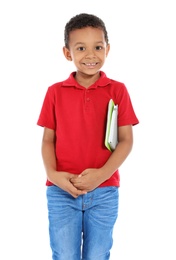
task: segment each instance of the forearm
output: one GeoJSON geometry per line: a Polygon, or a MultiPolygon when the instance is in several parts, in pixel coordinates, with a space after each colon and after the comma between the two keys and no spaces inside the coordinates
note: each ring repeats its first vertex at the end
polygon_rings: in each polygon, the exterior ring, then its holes
{"type": "Polygon", "coordinates": [[[56,165],[55,148],[54,143],[49,141],[43,141],[42,144],[42,155],[44,166],[46,171],[47,177],[52,183],[53,181],[54,174],[56,171],[56,165]]]}
{"type": "Polygon", "coordinates": [[[132,140],[126,140],[119,142],[116,148],[107,161],[101,168],[102,176],[103,174],[103,179],[105,180],[109,179],[116,170],[121,166],[128,156],[131,151],[132,147],[132,140]]]}

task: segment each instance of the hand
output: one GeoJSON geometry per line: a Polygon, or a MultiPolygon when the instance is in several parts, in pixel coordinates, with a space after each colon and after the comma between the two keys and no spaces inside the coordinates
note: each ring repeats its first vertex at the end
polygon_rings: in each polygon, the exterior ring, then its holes
{"type": "Polygon", "coordinates": [[[76,187],[71,183],[71,179],[74,178],[75,178],[75,174],[71,174],[67,172],[55,172],[54,175],[54,181],[51,180],[53,183],[70,194],[75,198],[77,198],[79,196],[87,193],[87,191],[83,189],[80,189],[76,187]]]}
{"type": "Polygon", "coordinates": [[[101,171],[100,169],[90,168],[85,170],[80,174],[72,177],[71,177],[70,181],[74,186],[74,187],[78,189],[78,190],[91,191],[98,187],[104,180],[102,180],[102,176],[101,171]]]}

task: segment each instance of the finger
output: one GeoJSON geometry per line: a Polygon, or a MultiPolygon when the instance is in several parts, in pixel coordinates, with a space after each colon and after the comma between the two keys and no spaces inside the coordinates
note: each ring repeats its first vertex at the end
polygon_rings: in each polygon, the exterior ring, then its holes
{"type": "Polygon", "coordinates": [[[79,195],[77,194],[73,194],[71,195],[75,198],[78,198],[79,195]]]}
{"type": "Polygon", "coordinates": [[[73,183],[74,187],[79,190],[83,190],[84,189],[82,184],[80,183],[73,183]]]}
{"type": "Polygon", "coordinates": [[[74,176],[70,178],[69,177],[69,181],[72,183],[79,178],[77,177],[79,176],[74,176]]]}
{"type": "Polygon", "coordinates": [[[83,195],[87,193],[86,191],[81,191],[81,193],[73,194],[71,195],[75,198],[77,198],[81,195],[83,195]]]}
{"type": "Polygon", "coordinates": [[[77,179],[71,179],[70,182],[75,186],[77,183],[78,185],[81,184],[81,179],[80,181],[77,177],[77,179]]]}
{"type": "Polygon", "coordinates": [[[70,189],[70,193],[73,195],[75,196],[73,197],[78,197],[79,196],[87,193],[87,191],[82,189],[82,190],[74,186],[73,185],[70,189]]]}

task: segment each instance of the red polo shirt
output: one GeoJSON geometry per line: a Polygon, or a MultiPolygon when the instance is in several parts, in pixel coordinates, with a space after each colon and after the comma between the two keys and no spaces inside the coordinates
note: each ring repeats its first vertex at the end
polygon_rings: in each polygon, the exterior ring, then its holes
{"type": "MultiPolygon", "coordinates": [[[[112,153],[106,148],[104,144],[106,124],[107,110],[109,100],[112,98],[117,105],[118,103],[118,126],[131,125],[138,124],[138,120],[133,109],[129,94],[124,84],[108,78],[105,73],[101,71],[101,76],[94,84],[87,88],[84,87],[78,84],[74,78],[75,72],[71,73],[68,79],[64,81],[56,83],[49,87],[46,93],[41,111],[37,123],[40,126],[52,129],[56,132],[56,147],[57,169],[59,171],[66,171],[75,174],[79,174],[87,168],[98,168],[103,166],[112,153]]],[[[118,170],[109,179],[99,186],[120,186],[120,178],[118,170]]],[[[47,180],[46,185],[52,185],[52,183],[47,180]]]]}

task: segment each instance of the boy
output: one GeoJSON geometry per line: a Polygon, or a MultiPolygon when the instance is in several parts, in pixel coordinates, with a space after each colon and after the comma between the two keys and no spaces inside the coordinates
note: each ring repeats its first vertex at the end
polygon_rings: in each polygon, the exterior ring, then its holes
{"type": "Polygon", "coordinates": [[[132,106],[129,94],[124,84],[108,78],[101,69],[104,64],[110,48],[107,31],[104,23],[101,19],[94,15],[83,13],[71,18],[65,26],[64,37],[65,45],[62,49],[66,59],[74,63],[76,71],[71,73],[68,79],[54,84],[48,88],[37,124],[44,127],[42,146],[42,156],[47,176],[47,197],[50,243],[53,260],[110,260],[110,252],[113,242],[112,233],[118,214],[118,188],[120,184],[120,179],[118,169],[128,156],[132,148],[133,140],[132,126],[139,123],[132,106]],[[118,144],[113,152],[107,149],[104,144],[108,103],[111,98],[118,107],[118,144]]]}

